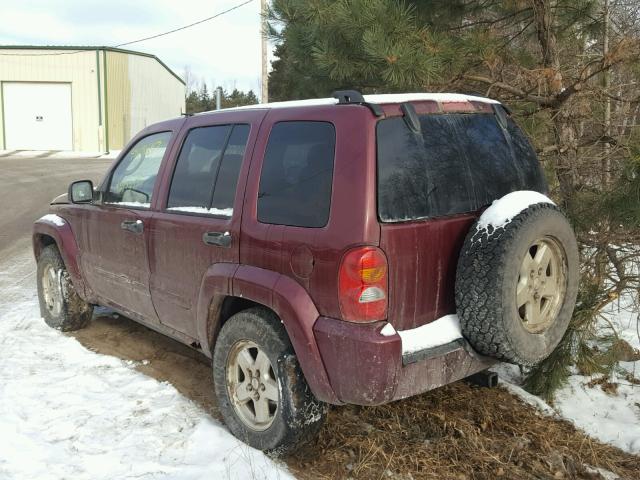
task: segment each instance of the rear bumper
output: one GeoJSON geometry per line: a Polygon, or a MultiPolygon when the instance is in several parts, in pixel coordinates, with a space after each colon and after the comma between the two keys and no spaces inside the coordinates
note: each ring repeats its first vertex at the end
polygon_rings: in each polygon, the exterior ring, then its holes
{"type": "Polygon", "coordinates": [[[357,324],[320,316],[313,327],[314,335],[332,387],[339,400],[344,403],[363,405],[379,405],[425,392],[469,376],[494,364],[495,360],[477,354],[463,338],[441,346],[403,355],[401,338],[397,333],[385,337],[380,332],[385,323],[367,324],[357,324]]]}

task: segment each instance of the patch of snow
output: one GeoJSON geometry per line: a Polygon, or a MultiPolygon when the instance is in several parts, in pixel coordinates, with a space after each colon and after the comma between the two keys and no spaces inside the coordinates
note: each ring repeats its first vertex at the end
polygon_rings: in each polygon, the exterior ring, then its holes
{"type": "Polygon", "coordinates": [[[392,336],[396,334],[397,333],[394,327],[390,323],[386,323],[384,327],[381,329],[380,334],[384,336],[392,336]]]}
{"type": "Polygon", "coordinates": [[[0,288],[3,292],[0,304],[0,478],[8,480],[26,479],[51,480],[70,478],[76,480],[167,479],[190,480],[213,478],[241,480],[293,479],[285,469],[262,453],[237,440],[218,422],[166,382],[159,382],[135,370],[134,363],[89,351],[73,338],[48,327],[40,317],[35,289],[35,266],[29,251],[0,266],[0,288]]]}
{"type": "Polygon", "coordinates": [[[43,216],[37,221],[40,221],[53,224],[57,226],[63,226],[67,223],[66,222],[63,218],[55,214],[47,214],[43,216]]]}
{"type": "Polygon", "coordinates": [[[459,319],[456,314],[451,314],[440,318],[428,324],[413,329],[397,331],[402,340],[402,353],[403,355],[430,348],[446,344],[462,337],[459,319]]]}
{"type": "Polygon", "coordinates": [[[108,204],[122,206],[134,207],[145,208],[150,208],[150,203],[142,202],[137,202],[134,201],[130,202],[107,202],[108,204]]]}
{"type": "Polygon", "coordinates": [[[18,151],[13,151],[11,155],[13,156],[22,157],[34,157],[46,155],[49,151],[25,150],[20,150],[18,151]]]}
{"type": "Polygon", "coordinates": [[[499,199],[494,201],[490,207],[485,210],[479,219],[477,225],[477,231],[486,230],[490,225],[493,229],[502,227],[527,208],[532,205],[542,203],[556,204],[550,199],[541,193],[533,191],[516,191],[508,194],[499,199]]]}
{"type": "Polygon", "coordinates": [[[618,384],[616,394],[605,393],[599,386],[590,387],[586,384],[592,379],[579,375],[571,375],[568,384],[559,391],[555,399],[555,407],[563,417],[568,419],[579,428],[603,442],[611,444],[631,453],[640,454],[640,386],[628,384],[622,381],[618,384]]]}
{"type": "MultiPolygon", "coordinates": [[[[523,379],[517,366],[501,363],[490,368],[499,374],[501,384],[511,392],[549,415],[557,415],[569,421],[589,435],[601,441],[618,447],[628,452],[640,454],[640,385],[633,385],[622,379],[612,379],[617,385],[616,393],[606,393],[598,385],[592,386],[587,385],[593,378],[575,373],[569,377],[567,384],[556,393],[553,409],[538,397],[530,394],[521,388],[523,379]]],[[[624,309],[611,311],[608,318],[616,327],[621,338],[628,339],[633,347],[638,344],[635,321],[637,313],[624,309]],[[620,316],[619,311],[627,312],[620,316]]],[[[626,362],[621,365],[638,378],[636,372],[640,372],[640,362],[626,362]]],[[[632,299],[629,294],[619,299],[621,305],[632,305],[632,299]]]]}
{"type": "Polygon", "coordinates": [[[586,465],[585,468],[587,472],[595,475],[599,474],[604,480],[618,480],[621,478],[616,474],[603,468],[596,468],[586,465]]]}
{"type": "Polygon", "coordinates": [[[70,159],[91,158],[98,158],[103,154],[100,152],[95,152],[73,151],[57,151],[47,156],[47,158],[59,158],[70,159]]]}
{"type": "Polygon", "coordinates": [[[122,150],[112,150],[108,153],[103,153],[100,157],[100,158],[105,159],[113,159],[117,158],[120,154],[122,150]]]}
{"type": "Polygon", "coordinates": [[[539,397],[528,392],[521,387],[522,378],[518,367],[514,365],[505,363],[498,363],[489,369],[499,374],[499,385],[500,385],[514,395],[518,397],[524,402],[538,409],[540,412],[550,416],[557,416],[557,412],[552,407],[539,397]]]}
{"type": "Polygon", "coordinates": [[[167,208],[167,211],[174,211],[181,212],[194,213],[216,215],[222,216],[231,217],[233,213],[233,208],[218,209],[218,208],[208,208],[193,206],[185,206],[181,207],[173,207],[167,208]]]}

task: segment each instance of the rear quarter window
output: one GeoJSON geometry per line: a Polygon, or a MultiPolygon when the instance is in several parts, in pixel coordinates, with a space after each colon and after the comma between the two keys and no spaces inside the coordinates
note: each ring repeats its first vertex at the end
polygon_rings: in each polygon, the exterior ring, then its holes
{"type": "Polygon", "coordinates": [[[335,148],[335,128],[331,123],[316,121],[289,121],[277,123],[272,128],[266,149],[261,173],[257,207],[258,220],[263,223],[316,228],[325,226],[328,221],[330,210],[335,148]]]}

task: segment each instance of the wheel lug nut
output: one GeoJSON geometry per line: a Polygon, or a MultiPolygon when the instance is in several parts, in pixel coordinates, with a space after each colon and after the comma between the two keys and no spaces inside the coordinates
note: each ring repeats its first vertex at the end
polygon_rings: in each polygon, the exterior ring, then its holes
{"type": "Polygon", "coordinates": [[[265,391],[266,388],[264,384],[260,384],[260,391],[265,391]]]}
{"type": "Polygon", "coordinates": [[[246,387],[247,391],[252,391],[253,389],[252,385],[250,384],[249,383],[246,387]]]}

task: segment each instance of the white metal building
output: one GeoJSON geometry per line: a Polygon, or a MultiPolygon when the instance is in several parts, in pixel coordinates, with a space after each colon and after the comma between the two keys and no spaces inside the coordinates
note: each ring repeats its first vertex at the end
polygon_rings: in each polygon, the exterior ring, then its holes
{"type": "Polygon", "coordinates": [[[183,80],[154,55],[108,47],[0,46],[0,150],[70,150],[96,152],[122,148],[133,135],[151,123],[178,116],[185,111],[185,86],[183,80]]]}

